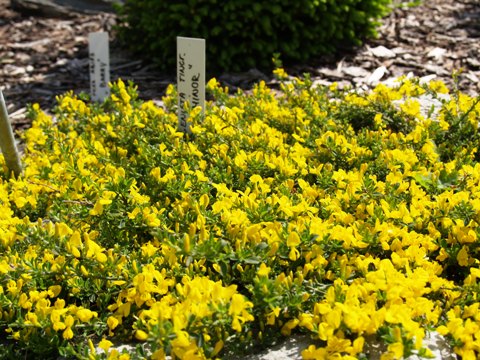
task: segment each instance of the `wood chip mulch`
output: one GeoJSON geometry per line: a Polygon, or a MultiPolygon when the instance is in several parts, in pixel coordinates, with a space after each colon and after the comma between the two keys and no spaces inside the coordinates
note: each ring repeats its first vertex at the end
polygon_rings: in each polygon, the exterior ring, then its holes
{"type": "MultiPolygon", "coordinates": [[[[379,82],[410,73],[415,76],[441,79],[453,86],[452,73],[459,72],[458,88],[471,95],[478,95],[480,87],[480,0],[425,0],[417,7],[399,6],[387,17],[381,21],[378,38],[351,52],[329,57],[324,57],[313,62],[287,68],[288,72],[295,75],[309,72],[317,84],[329,84],[335,81],[341,85],[372,86],[379,82]]],[[[8,0],[0,0],[0,87],[4,94],[11,120],[17,129],[28,127],[29,123],[25,116],[27,104],[38,103],[47,111],[55,105],[55,97],[69,90],[77,92],[89,90],[87,47],[87,37],[89,32],[104,30],[111,31],[115,21],[114,14],[102,13],[91,15],[77,14],[67,19],[32,17],[25,16],[12,10],[8,0]]],[[[133,80],[137,84],[142,98],[160,100],[167,85],[175,81],[174,74],[159,73],[154,66],[138,59],[119,49],[118,43],[114,40],[111,45],[111,79],[133,80]]],[[[264,79],[274,86],[275,82],[271,77],[256,70],[238,74],[224,74],[217,76],[223,83],[234,89],[238,87],[247,88],[259,79],[264,79]]]]}

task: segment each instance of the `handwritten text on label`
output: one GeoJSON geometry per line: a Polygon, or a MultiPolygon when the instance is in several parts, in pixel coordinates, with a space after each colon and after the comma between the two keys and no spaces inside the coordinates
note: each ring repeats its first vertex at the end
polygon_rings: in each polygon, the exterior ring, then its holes
{"type": "Polygon", "coordinates": [[[188,103],[193,108],[199,105],[204,111],[205,95],[205,39],[177,37],[177,85],[179,97],[178,108],[179,130],[186,133],[190,133],[190,125],[188,121],[188,113],[185,109],[185,103],[188,103]]]}
{"type": "Polygon", "coordinates": [[[108,33],[104,32],[89,33],[89,58],[90,80],[90,84],[91,96],[93,101],[102,101],[109,95],[110,91],[108,84],[110,80],[109,46],[108,33]]]}

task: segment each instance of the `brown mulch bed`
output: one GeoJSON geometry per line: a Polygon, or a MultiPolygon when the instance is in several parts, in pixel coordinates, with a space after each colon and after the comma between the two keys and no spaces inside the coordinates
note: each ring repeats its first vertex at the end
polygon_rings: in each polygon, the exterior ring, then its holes
{"type": "MultiPolygon", "coordinates": [[[[322,58],[310,63],[291,67],[287,70],[293,74],[311,73],[314,81],[319,84],[329,84],[335,81],[341,85],[368,86],[387,79],[409,74],[420,77],[428,76],[443,80],[453,87],[452,73],[460,71],[458,85],[459,89],[472,95],[478,95],[480,87],[480,4],[478,0],[424,0],[421,5],[414,7],[399,6],[389,16],[382,20],[378,38],[351,52],[322,58]]],[[[12,10],[9,5],[9,0],[0,0],[0,87],[4,93],[11,119],[17,129],[29,126],[25,116],[27,103],[38,103],[45,109],[51,109],[55,104],[55,97],[69,90],[80,92],[89,90],[87,47],[87,37],[89,32],[104,30],[111,31],[116,16],[106,13],[87,15],[77,14],[67,19],[58,19],[26,16],[12,10]]],[[[167,85],[175,81],[174,74],[161,74],[152,65],[133,57],[119,48],[118,43],[114,40],[111,45],[111,79],[133,80],[138,86],[141,98],[160,100],[167,85]]],[[[222,74],[217,76],[224,84],[234,88],[238,87],[247,88],[260,78],[275,84],[270,76],[255,70],[239,74],[222,74]]]]}

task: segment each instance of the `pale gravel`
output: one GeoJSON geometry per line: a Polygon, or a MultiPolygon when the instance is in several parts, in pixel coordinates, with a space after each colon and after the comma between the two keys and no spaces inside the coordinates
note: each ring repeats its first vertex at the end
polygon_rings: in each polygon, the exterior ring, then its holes
{"type": "MultiPolygon", "coordinates": [[[[262,351],[256,354],[240,357],[231,357],[227,360],[302,360],[302,351],[314,343],[309,336],[303,335],[292,335],[283,342],[268,349],[262,351]]],[[[429,349],[434,357],[430,360],[456,360],[457,358],[445,338],[437,332],[429,332],[423,341],[423,346],[429,349]]],[[[365,349],[369,360],[380,360],[381,356],[386,350],[385,344],[375,339],[369,339],[365,345],[365,349]]],[[[111,348],[120,351],[133,352],[135,347],[127,345],[122,345],[111,348]]],[[[418,360],[425,359],[417,355],[413,355],[403,360],[418,360]]],[[[97,348],[97,353],[103,353],[103,350],[97,348]]],[[[169,356],[167,359],[171,359],[169,356]]]]}

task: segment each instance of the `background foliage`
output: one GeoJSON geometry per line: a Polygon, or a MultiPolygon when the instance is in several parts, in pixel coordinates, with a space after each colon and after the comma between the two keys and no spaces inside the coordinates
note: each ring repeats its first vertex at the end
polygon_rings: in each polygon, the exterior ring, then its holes
{"type": "Polygon", "coordinates": [[[269,69],[272,65],[272,57],[277,53],[285,63],[296,61],[304,61],[321,54],[330,53],[341,47],[357,45],[364,39],[375,35],[376,20],[387,13],[390,0],[301,0],[297,1],[283,0],[264,1],[244,0],[238,1],[200,0],[176,1],[152,0],[127,0],[120,10],[120,35],[126,45],[146,58],[155,60],[162,68],[171,68],[175,65],[176,51],[176,37],[180,36],[205,38],[207,42],[207,55],[209,70],[236,71],[254,68],[269,69]]]}

